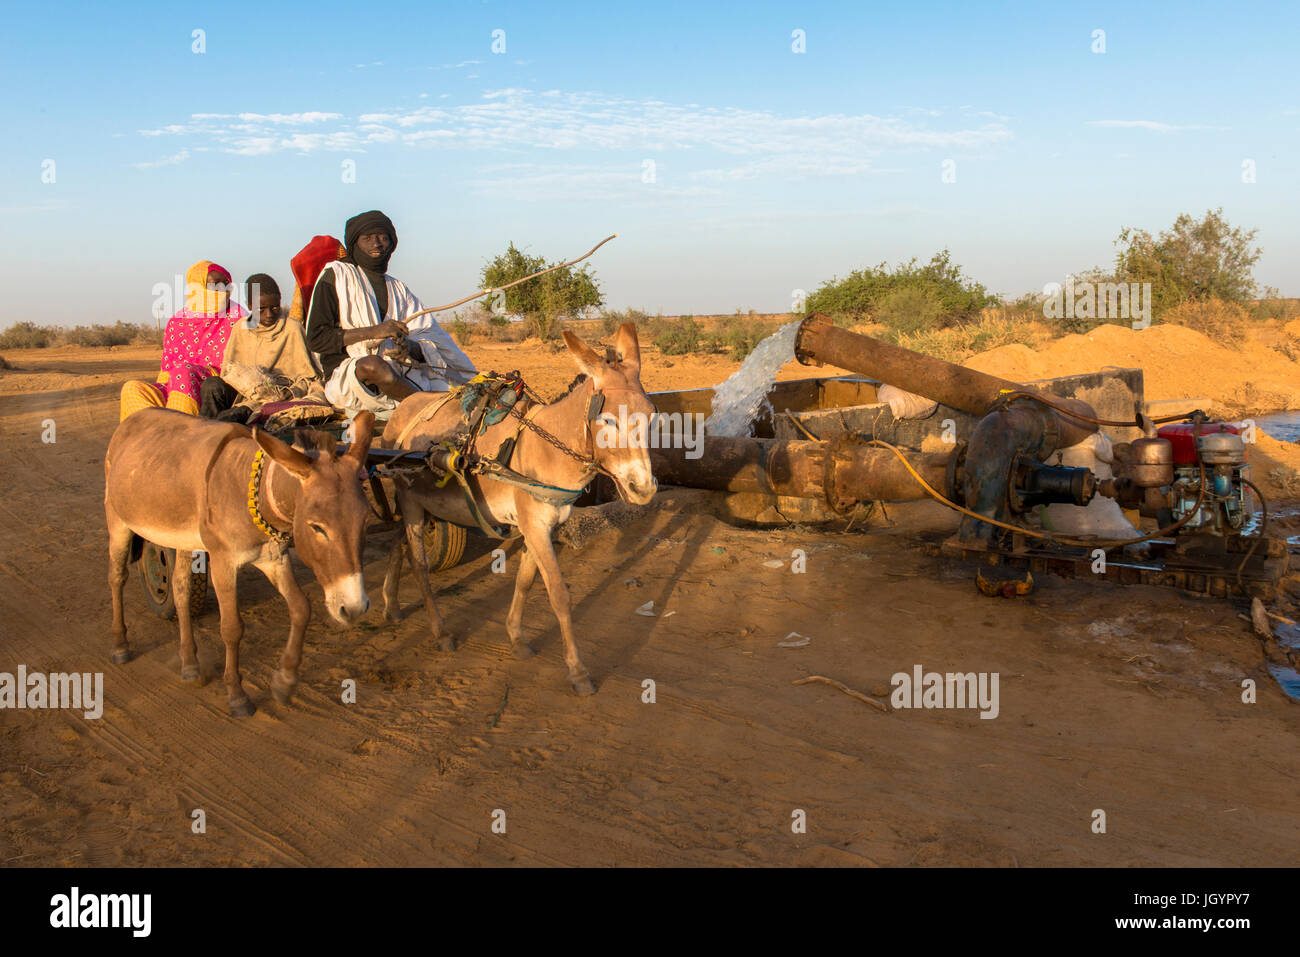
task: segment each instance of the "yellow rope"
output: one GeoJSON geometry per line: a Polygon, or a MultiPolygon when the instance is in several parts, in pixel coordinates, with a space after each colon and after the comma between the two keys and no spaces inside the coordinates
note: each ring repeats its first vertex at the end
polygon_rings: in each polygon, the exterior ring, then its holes
{"type": "Polygon", "coordinates": [[[260,513],[260,493],[261,475],[263,467],[265,450],[259,447],[255,454],[250,472],[247,503],[249,513],[256,527],[269,537],[277,542],[284,543],[292,538],[291,534],[276,529],[268,524],[260,513]]]}
{"type": "Polygon", "coordinates": [[[869,440],[866,445],[886,448],[895,454],[907,470],[930,495],[948,507],[980,521],[1005,529],[1043,540],[1084,548],[1115,548],[1152,540],[1166,535],[1180,527],[1197,511],[1204,495],[1204,474],[1196,505],[1183,519],[1173,525],[1142,537],[1128,540],[1094,540],[1088,541],[1055,536],[1038,532],[1027,528],[1006,523],[984,516],[951,501],[931,487],[906,458],[900,449],[882,440],[869,440]]]}

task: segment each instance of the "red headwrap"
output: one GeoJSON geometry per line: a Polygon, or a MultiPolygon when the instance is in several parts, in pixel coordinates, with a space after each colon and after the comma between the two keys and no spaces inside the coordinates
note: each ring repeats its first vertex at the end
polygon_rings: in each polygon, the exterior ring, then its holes
{"type": "Polygon", "coordinates": [[[312,290],[325,265],[341,258],[347,253],[339,239],[326,235],[317,235],[291,260],[291,269],[298,287],[301,291],[304,303],[309,303],[312,290]]]}

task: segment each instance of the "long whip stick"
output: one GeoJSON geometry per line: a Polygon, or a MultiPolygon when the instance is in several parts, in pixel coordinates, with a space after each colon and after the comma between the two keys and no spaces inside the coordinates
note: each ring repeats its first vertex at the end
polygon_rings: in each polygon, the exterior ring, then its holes
{"type": "Polygon", "coordinates": [[[423,315],[448,310],[471,300],[490,293],[504,290],[557,269],[573,265],[590,257],[604,244],[617,237],[617,233],[607,237],[597,244],[587,253],[575,259],[555,265],[528,276],[520,278],[502,286],[483,289],[449,304],[423,309],[405,318],[401,321],[406,322],[423,315]]]}

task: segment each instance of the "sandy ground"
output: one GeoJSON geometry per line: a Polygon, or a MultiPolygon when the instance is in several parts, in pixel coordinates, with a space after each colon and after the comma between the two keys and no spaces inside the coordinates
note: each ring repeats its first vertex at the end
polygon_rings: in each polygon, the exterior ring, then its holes
{"type": "MultiPolygon", "coordinates": [[[[241,575],[246,686],[261,710],[247,721],[227,717],[214,611],[195,622],[206,686],[181,684],[174,625],[147,615],[134,573],[126,592],[135,661],[110,665],[101,458],[116,421],[119,383],[157,368],[150,349],[6,352],[21,370],[0,374],[0,671],[104,671],[107,705],[100,721],[67,711],[0,711],[0,862],[9,866],[73,864],[714,865],[1292,865],[1300,844],[1300,757],[1293,745],[1300,713],[1269,676],[1259,647],[1231,602],[1191,599],[1172,590],[1046,578],[1032,597],[1010,601],[979,596],[969,568],[924,555],[919,545],[951,534],[953,518],[932,504],[890,507],[889,518],[860,529],[754,531],[727,526],[710,515],[702,493],[667,490],[633,522],[561,552],[581,649],[600,692],[587,700],[569,694],[556,625],[538,585],[525,624],[539,657],[517,662],[506,651],[504,621],[513,575],[492,575],[487,542],[473,538],[467,561],[437,577],[443,613],[461,643],[456,653],[434,652],[411,576],[402,585],[406,619],[392,626],[374,608],[359,628],[338,632],[322,620],[319,587],[298,567],[315,606],[297,700],[282,708],[269,697],[268,679],[288,629],[283,603],[254,569],[241,575]],[[918,664],[928,670],[999,672],[1000,716],[981,721],[976,711],[877,711],[828,687],[791,682],[818,673],[868,693],[918,664]],[[357,680],[357,704],[340,703],[344,678],[357,680]],[[1241,682],[1257,682],[1258,702],[1242,704],[1241,682]],[[792,550],[806,552],[807,573],[791,573],[792,550]],[[206,834],[191,833],[194,808],[206,811],[206,834]],[[55,420],[57,442],[41,443],[43,420],[55,420]],[[1094,809],[1106,811],[1106,834],[1092,833],[1094,809]],[[656,703],[642,703],[644,679],[656,682],[656,703]],[[506,834],[490,829],[496,809],[506,812],[506,834]],[[779,647],[793,631],[812,640],[797,647],[779,647]],[[806,834],[790,827],[796,809],[806,812],[806,834]],[[656,618],[634,614],[652,600],[656,618]]],[[[470,344],[481,368],[519,368],[543,391],[557,392],[573,375],[566,357],[547,346],[470,344]]],[[[660,358],[647,349],[645,381],[650,390],[714,384],[735,367],[722,359],[660,358]]],[[[365,574],[377,600],[387,541],[372,534],[365,574]]],[[[809,374],[793,363],[782,378],[809,374]]],[[[1295,618],[1291,599],[1274,606],[1295,618]]]]}

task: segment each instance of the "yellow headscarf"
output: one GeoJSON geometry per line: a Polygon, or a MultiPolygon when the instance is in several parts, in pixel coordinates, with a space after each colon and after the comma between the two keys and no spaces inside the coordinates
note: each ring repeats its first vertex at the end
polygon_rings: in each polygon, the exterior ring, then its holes
{"type": "Polygon", "coordinates": [[[214,290],[208,288],[209,273],[214,270],[223,275],[223,281],[228,287],[231,281],[229,272],[219,265],[207,260],[194,263],[186,273],[186,308],[193,313],[207,315],[225,315],[229,305],[229,290],[214,290]]]}

